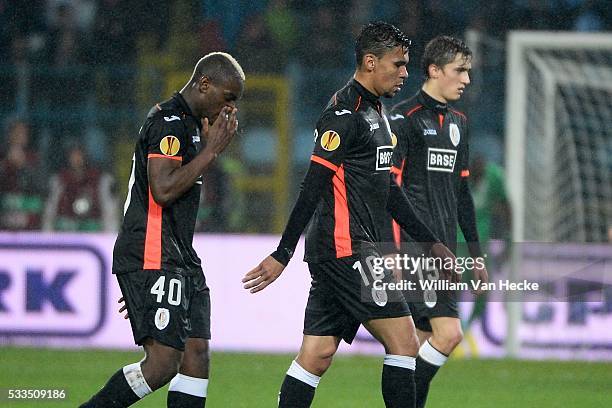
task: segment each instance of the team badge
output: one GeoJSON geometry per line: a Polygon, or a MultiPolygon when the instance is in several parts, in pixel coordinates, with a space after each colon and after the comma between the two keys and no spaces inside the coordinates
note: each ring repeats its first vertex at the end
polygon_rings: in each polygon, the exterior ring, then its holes
{"type": "Polygon", "coordinates": [[[437,303],[437,295],[434,289],[426,289],[423,293],[424,300],[424,304],[430,309],[435,307],[437,303]]]}
{"type": "Polygon", "coordinates": [[[172,135],[168,135],[163,138],[160,143],[160,149],[163,154],[167,156],[175,156],[178,152],[180,148],[180,142],[177,137],[172,135]]]}
{"type": "Polygon", "coordinates": [[[320,143],[323,149],[330,152],[335,150],[339,147],[340,143],[340,135],[336,132],[332,130],[327,130],[321,137],[320,143]]]}
{"type": "Polygon", "coordinates": [[[371,294],[372,294],[373,301],[374,301],[377,306],[383,307],[387,304],[388,300],[388,296],[386,291],[383,289],[378,289],[372,288],[371,294]]]}
{"type": "Polygon", "coordinates": [[[460,143],[460,133],[459,129],[457,125],[453,123],[451,123],[449,127],[450,140],[455,147],[460,143]]]}
{"type": "Polygon", "coordinates": [[[395,133],[391,133],[391,140],[393,148],[397,145],[397,135],[396,137],[395,133]]]}
{"type": "Polygon", "coordinates": [[[164,308],[158,308],[155,315],[155,325],[159,330],[163,330],[164,329],[168,326],[170,318],[170,315],[168,309],[164,308]]]}

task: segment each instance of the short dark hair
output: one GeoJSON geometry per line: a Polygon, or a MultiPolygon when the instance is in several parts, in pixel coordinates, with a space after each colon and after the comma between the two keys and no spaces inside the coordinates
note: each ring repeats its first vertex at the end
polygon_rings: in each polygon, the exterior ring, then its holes
{"type": "Polygon", "coordinates": [[[472,59],[472,52],[466,44],[461,40],[457,38],[449,36],[438,36],[433,39],[426,45],[422,59],[422,69],[426,79],[430,78],[429,77],[428,67],[433,64],[441,68],[455,59],[458,54],[462,54],[465,59],[472,59]]]}
{"type": "Polygon", "coordinates": [[[377,21],[366,25],[362,29],[356,40],[355,47],[355,52],[356,62],[358,67],[362,67],[363,57],[367,54],[373,54],[379,58],[394,47],[401,46],[407,49],[412,42],[407,38],[403,32],[393,25],[382,21],[377,21]]]}

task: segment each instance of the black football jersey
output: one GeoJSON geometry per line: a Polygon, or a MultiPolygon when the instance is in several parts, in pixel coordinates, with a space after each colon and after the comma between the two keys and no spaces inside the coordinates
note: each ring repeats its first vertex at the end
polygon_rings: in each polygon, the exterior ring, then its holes
{"type": "Polygon", "coordinates": [[[169,270],[185,273],[201,268],[201,262],[192,246],[196,217],[200,200],[201,178],[180,197],[166,207],[162,207],[154,201],[149,184],[147,168],[149,158],[157,158],[180,161],[183,165],[189,163],[201,149],[200,130],[201,123],[198,118],[194,117],[189,107],[181,95],[177,93],[171,99],[155,105],[150,111],[140,131],[134,154],[127,198],[124,207],[124,219],[114,248],[113,259],[113,273],[121,273],[142,270],[169,270]]]}
{"type": "Polygon", "coordinates": [[[336,172],[332,180],[323,192],[306,235],[305,262],[315,262],[351,256],[359,256],[376,249],[381,237],[381,229],[390,218],[386,208],[389,193],[391,160],[394,146],[390,127],[379,98],[374,95],[353,79],[333,96],[317,123],[315,133],[315,145],[311,160],[323,165],[336,172]]]}
{"type": "MultiPolygon", "coordinates": [[[[392,171],[414,207],[415,211],[420,218],[447,247],[454,251],[456,246],[458,211],[457,199],[461,179],[469,176],[468,161],[469,150],[468,135],[465,115],[433,99],[422,90],[416,96],[398,104],[390,111],[389,120],[393,133],[397,136],[398,144],[394,150],[392,171]]],[[[410,242],[410,237],[393,221],[394,236],[397,242],[410,242]]]]}

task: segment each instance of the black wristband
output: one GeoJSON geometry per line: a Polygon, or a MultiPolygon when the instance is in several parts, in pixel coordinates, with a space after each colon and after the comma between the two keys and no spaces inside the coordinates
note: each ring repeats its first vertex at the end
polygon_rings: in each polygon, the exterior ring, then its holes
{"type": "Polygon", "coordinates": [[[270,256],[285,266],[287,266],[293,254],[292,252],[285,248],[279,248],[273,252],[270,256]]]}

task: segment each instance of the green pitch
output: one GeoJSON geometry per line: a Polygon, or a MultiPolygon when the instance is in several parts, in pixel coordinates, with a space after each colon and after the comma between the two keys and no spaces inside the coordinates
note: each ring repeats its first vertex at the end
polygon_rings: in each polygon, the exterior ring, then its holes
{"type": "MultiPolygon", "coordinates": [[[[493,407],[499,408],[554,407],[612,407],[612,363],[538,362],[500,360],[451,360],[434,381],[427,408],[444,407],[493,407]]],[[[42,407],[75,407],[100,388],[111,374],[124,365],[137,361],[143,356],[139,353],[104,351],[69,351],[44,349],[0,348],[0,387],[4,396],[7,388],[52,388],[65,389],[68,395],[67,402],[45,402],[25,401],[10,403],[6,400],[0,401],[0,406],[8,408],[42,407]]],[[[284,374],[292,359],[289,355],[214,353],[211,379],[207,407],[276,407],[277,393],[284,374]]],[[[379,384],[382,357],[338,356],[318,388],[313,407],[329,408],[340,407],[383,407],[379,384]]],[[[165,388],[145,398],[136,407],[165,407],[165,388]]]]}

